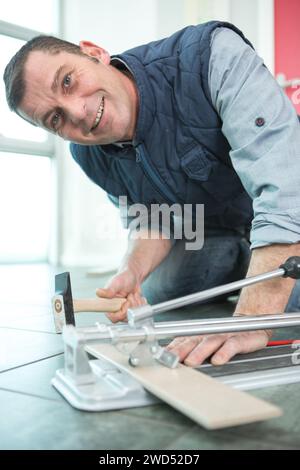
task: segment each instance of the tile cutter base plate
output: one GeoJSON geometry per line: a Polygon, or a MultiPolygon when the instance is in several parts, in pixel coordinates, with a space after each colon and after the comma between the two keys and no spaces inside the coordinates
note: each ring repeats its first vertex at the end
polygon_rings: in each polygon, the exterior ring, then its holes
{"type": "MultiPolygon", "coordinates": [[[[89,362],[97,381],[90,384],[76,384],[66,375],[64,369],[58,370],[51,384],[65,397],[72,406],[78,409],[88,411],[105,411],[145,406],[160,403],[158,399],[147,391],[127,373],[110,362],[103,359],[91,359],[89,362]]],[[[249,390],[262,388],[270,386],[300,382],[300,365],[293,364],[292,359],[295,350],[288,346],[269,347],[257,352],[245,355],[238,355],[234,359],[224,366],[214,367],[210,363],[206,363],[199,367],[200,371],[218,379],[222,382],[240,390],[249,390]]]]}

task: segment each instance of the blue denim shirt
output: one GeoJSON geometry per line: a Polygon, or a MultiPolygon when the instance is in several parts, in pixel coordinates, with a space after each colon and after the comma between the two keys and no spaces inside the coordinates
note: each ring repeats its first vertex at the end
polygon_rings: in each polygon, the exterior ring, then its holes
{"type": "Polygon", "coordinates": [[[248,193],[253,200],[254,216],[251,233],[251,249],[276,243],[294,243],[300,241],[300,128],[296,112],[291,103],[255,51],[249,46],[234,32],[226,28],[218,28],[212,35],[209,69],[209,85],[213,104],[223,123],[222,130],[231,146],[230,156],[234,167],[248,193]]]}

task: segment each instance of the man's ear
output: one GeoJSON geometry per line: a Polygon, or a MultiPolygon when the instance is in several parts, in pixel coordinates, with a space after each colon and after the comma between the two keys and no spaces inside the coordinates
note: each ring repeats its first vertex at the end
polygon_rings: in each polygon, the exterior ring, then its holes
{"type": "Polygon", "coordinates": [[[96,58],[102,62],[106,65],[109,65],[110,61],[110,54],[104,49],[89,41],[80,41],[79,46],[82,52],[88,56],[96,58]]]}

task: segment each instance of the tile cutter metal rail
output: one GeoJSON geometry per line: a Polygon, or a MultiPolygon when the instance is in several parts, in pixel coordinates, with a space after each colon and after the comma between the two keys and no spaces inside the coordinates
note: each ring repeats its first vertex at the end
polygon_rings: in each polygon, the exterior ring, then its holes
{"type": "Polygon", "coordinates": [[[250,390],[275,385],[279,385],[300,382],[300,344],[295,342],[294,345],[279,346],[269,347],[259,351],[245,355],[238,355],[228,363],[222,366],[216,367],[207,362],[198,367],[199,370],[235,388],[242,390],[250,390]]]}
{"type": "MultiPolygon", "coordinates": [[[[86,328],[77,328],[71,325],[65,326],[63,332],[65,347],[65,368],[57,371],[52,383],[61,394],[76,408],[92,411],[119,409],[147,405],[158,401],[125,372],[121,370],[114,364],[104,359],[90,360],[87,353],[89,345],[97,343],[110,343],[129,357],[129,362],[132,366],[147,365],[155,360],[164,365],[173,368],[178,364],[178,357],[165,350],[160,344],[162,340],[183,336],[246,331],[300,326],[300,312],[277,315],[263,315],[244,317],[219,318],[198,320],[154,323],[153,316],[158,313],[208,299],[259,282],[278,277],[300,278],[300,257],[291,257],[276,270],[211,289],[155,305],[147,305],[128,311],[128,324],[114,325],[101,324],[86,328]]],[[[300,345],[296,342],[290,346],[278,347],[270,347],[251,355],[236,356],[228,365],[217,368],[207,364],[200,366],[200,370],[215,376],[217,371],[218,379],[244,390],[280,383],[288,383],[300,381],[300,369],[297,348],[300,345]],[[252,360],[252,366],[249,373],[249,365],[252,360]]]]}

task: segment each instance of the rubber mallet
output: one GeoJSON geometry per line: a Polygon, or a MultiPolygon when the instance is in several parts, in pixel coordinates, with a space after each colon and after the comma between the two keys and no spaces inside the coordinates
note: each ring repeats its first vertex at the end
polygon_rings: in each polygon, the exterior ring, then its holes
{"type": "Polygon", "coordinates": [[[70,272],[65,272],[55,276],[55,295],[52,299],[52,303],[55,328],[56,333],[62,333],[63,326],[67,324],[75,325],[75,318],[74,313],[83,312],[114,312],[118,311],[126,300],[125,298],[115,298],[109,299],[105,298],[81,299],[73,300],[70,277],[70,272]]]}

